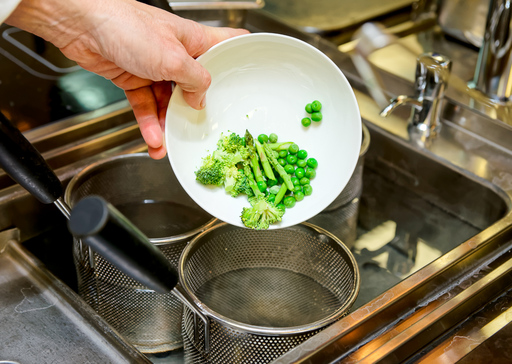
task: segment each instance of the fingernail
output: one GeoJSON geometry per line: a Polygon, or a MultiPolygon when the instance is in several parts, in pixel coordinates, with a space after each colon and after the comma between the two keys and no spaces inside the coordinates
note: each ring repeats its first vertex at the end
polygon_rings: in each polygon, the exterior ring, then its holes
{"type": "Polygon", "coordinates": [[[206,105],[206,97],[203,97],[203,98],[200,104],[201,109],[203,109],[206,105]]]}

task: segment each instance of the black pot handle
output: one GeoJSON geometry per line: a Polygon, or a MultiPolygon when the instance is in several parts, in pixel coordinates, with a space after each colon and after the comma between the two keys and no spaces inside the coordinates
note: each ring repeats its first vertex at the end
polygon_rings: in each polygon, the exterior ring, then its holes
{"type": "Polygon", "coordinates": [[[0,167],[15,181],[23,187],[41,202],[47,204],[53,203],[63,195],[63,187],[59,179],[39,152],[12,123],[8,120],[6,116],[0,113],[0,167]]]}
{"type": "Polygon", "coordinates": [[[153,245],[145,235],[119,212],[116,208],[99,196],[88,196],[81,200],[73,207],[68,224],[69,231],[78,239],[80,239],[105,259],[128,276],[136,280],[149,288],[161,293],[170,293],[178,282],[178,274],[169,261],[157,247],[153,245]]]}

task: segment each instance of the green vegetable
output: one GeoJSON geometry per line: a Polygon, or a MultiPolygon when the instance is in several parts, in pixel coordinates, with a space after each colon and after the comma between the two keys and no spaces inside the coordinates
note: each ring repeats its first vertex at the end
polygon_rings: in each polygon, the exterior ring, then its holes
{"type": "Polygon", "coordinates": [[[296,164],[297,160],[298,160],[297,156],[294,154],[288,154],[286,158],[287,163],[292,165],[296,164]]]}
{"type": "Polygon", "coordinates": [[[297,152],[297,157],[300,159],[306,159],[308,155],[307,151],[302,149],[297,152]]]}
{"type": "Polygon", "coordinates": [[[323,105],[319,102],[321,101],[316,100],[311,103],[311,108],[313,112],[319,112],[321,110],[322,106],[323,105]]]}
{"type": "Polygon", "coordinates": [[[288,190],[287,185],[283,183],[280,187],[280,188],[277,194],[276,193],[275,201],[274,201],[277,206],[280,202],[281,202],[285,195],[288,190]]]}
{"type": "Polygon", "coordinates": [[[293,143],[288,147],[288,152],[291,154],[296,154],[299,150],[299,148],[297,144],[293,143]]]}
{"type": "Polygon", "coordinates": [[[305,127],[309,127],[311,124],[311,119],[309,117],[305,117],[301,119],[301,124],[305,127]]]}
{"type": "Polygon", "coordinates": [[[301,179],[300,177],[300,184],[303,185],[309,185],[310,183],[310,179],[306,177],[302,177],[301,179]]]}
{"type": "Polygon", "coordinates": [[[288,196],[284,198],[283,203],[284,204],[286,208],[290,208],[294,207],[296,203],[296,199],[292,196],[288,196]]]}
{"type": "Polygon", "coordinates": [[[243,139],[239,137],[235,132],[227,136],[222,134],[217,144],[217,149],[212,153],[204,158],[200,167],[195,172],[196,178],[201,184],[219,186],[224,185],[225,191],[231,192],[238,180],[244,178],[237,165],[248,158],[249,152],[244,143],[243,139]]]}
{"type": "Polygon", "coordinates": [[[268,138],[268,142],[273,143],[277,143],[278,139],[278,138],[277,134],[273,133],[271,133],[268,138]]]}
{"type": "Polygon", "coordinates": [[[303,168],[299,167],[295,169],[295,175],[299,180],[303,178],[304,176],[305,178],[305,170],[303,168]]]}
{"type": "Polygon", "coordinates": [[[310,114],[313,112],[312,104],[311,103],[307,103],[309,104],[306,104],[305,109],[306,112],[310,114]]]}
{"type": "Polygon", "coordinates": [[[266,134],[260,134],[256,141],[247,129],[243,138],[234,133],[226,135],[221,134],[215,151],[203,158],[201,166],[195,171],[196,179],[203,184],[218,186],[223,186],[233,198],[242,194],[247,196],[250,207],[245,207],[241,214],[242,221],[246,227],[254,229],[267,229],[273,223],[280,221],[286,209],[294,206],[297,201],[301,201],[312,193],[310,179],[315,177],[318,163],[314,158],[307,158],[307,152],[299,149],[298,145],[292,142],[277,143],[277,135],[272,133],[266,138],[266,134]]]}
{"type": "MultiPolygon", "coordinates": [[[[267,158],[267,156],[263,149],[262,144],[258,141],[253,142],[255,143],[256,148],[259,158],[260,161],[266,176],[270,179],[275,179],[275,177],[270,164],[267,158]]],[[[269,154],[275,159],[273,152],[269,154]]]]}
{"type": "Polygon", "coordinates": [[[288,148],[293,144],[295,144],[292,142],[282,142],[278,143],[267,143],[267,144],[272,150],[283,151],[288,151],[288,148]]]}
{"type": "Polygon", "coordinates": [[[297,191],[299,192],[294,192],[294,196],[297,202],[298,201],[302,201],[304,199],[305,195],[302,191],[297,191]]]}
{"type": "Polygon", "coordinates": [[[254,179],[249,167],[249,175],[246,175],[243,169],[239,170],[240,176],[236,181],[234,185],[232,190],[230,192],[231,196],[235,197],[239,195],[240,194],[244,194],[250,197],[254,196],[254,192],[252,188],[251,187],[251,178],[254,179]]]}
{"type": "Polygon", "coordinates": [[[260,191],[260,192],[264,193],[267,189],[267,183],[264,181],[258,181],[257,184],[258,188],[260,191]]]}
{"type": "Polygon", "coordinates": [[[290,164],[286,164],[284,167],[285,172],[288,174],[293,174],[295,170],[295,168],[290,164]]]}
{"type": "Polygon", "coordinates": [[[321,112],[319,111],[317,112],[315,112],[311,114],[311,118],[314,122],[318,122],[322,120],[323,116],[321,112]]]}
{"type": "Polygon", "coordinates": [[[307,162],[306,159],[298,159],[296,164],[297,164],[298,167],[305,168],[307,166],[307,162]]]}
{"type": "Polygon", "coordinates": [[[307,161],[307,165],[312,168],[315,169],[318,167],[318,163],[316,159],[314,158],[308,158],[307,161]]]}
{"type": "Polygon", "coordinates": [[[260,134],[258,137],[258,141],[263,144],[264,143],[268,142],[269,138],[266,134],[260,134]]]}
{"type": "Polygon", "coordinates": [[[268,229],[271,224],[281,221],[285,211],[277,207],[273,202],[268,201],[266,197],[258,196],[260,197],[253,197],[249,198],[250,207],[244,207],[242,211],[241,218],[244,225],[249,228],[259,230],[268,229]]]}
{"type": "Polygon", "coordinates": [[[316,172],[314,168],[308,166],[305,170],[305,177],[309,177],[307,178],[311,179],[315,178],[316,174],[316,172]]]}
{"type": "Polygon", "coordinates": [[[284,167],[280,165],[277,161],[277,160],[273,155],[272,150],[269,146],[268,144],[263,144],[263,148],[270,162],[274,168],[283,179],[286,184],[288,189],[293,189],[293,183],[291,182],[291,178],[289,174],[285,171],[284,167]]]}

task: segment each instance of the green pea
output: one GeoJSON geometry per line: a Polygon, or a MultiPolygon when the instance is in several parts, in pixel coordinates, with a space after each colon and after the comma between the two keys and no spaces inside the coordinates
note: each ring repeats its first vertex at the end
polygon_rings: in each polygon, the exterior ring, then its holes
{"type": "Polygon", "coordinates": [[[305,177],[311,179],[315,178],[316,174],[316,172],[313,168],[308,166],[305,170],[305,177]]]}
{"type": "Polygon", "coordinates": [[[268,142],[269,138],[266,134],[260,134],[258,137],[258,141],[263,144],[264,143],[268,142]]]}
{"type": "Polygon", "coordinates": [[[294,154],[288,154],[286,158],[286,160],[289,164],[293,165],[297,163],[298,157],[294,154]]]}
{"type": "Polygon", "coordinates": [[[278,183],[278,181],[277,180],[269,179],[267,181],[267,185],[269,188],[277,185],[278,183]]]}
{"type": "Polygon", "coordinates": [[[311,186],[312,185],[306,184],[302,186],[303,192],[305,196],[309,196],[311,195],[313,190],[311,186]]]}
{"type": "Polygon", "coordinates": [[[305,178],[305,171],[304,169],[299,167],[295,169],[295,175],[299,180],[303,178],[304,176],[305,178]]]}
{"type": "Polygon", "coordinates": [[[310,184],[310,179],[306,177],[302,177],[300,180],[300,184],[302,185],[306,185],[310,184]]]}
{"type": "Polygon", "coordinates": [[[317,112],[321,110],[322,106],[323,105],[319,102],[321,101],[316,100],[311,103],[311,108],[313,112],[317,112]]]}
{"type": "Polygon", "coordinates": [[[294,185],[293,193],[296,194],[298,192],[302,192],[302,186],[300,185],[296,185],[295,187],[294,185]]]}
{"type": "Polygon", "coordinates": [[[268,141],[271,143],[276,143],[278,141],[278,137],[277,134],[273,133],[271,133],[268,138],[268,141]]]}
{"type": "Polygon", "coordinates": [[[298,159],[296,165],[299,167],[304,168],[307,166],[307,162],[306,159],[298,159]]]}
{"type": "Polygon", "coordinates": [[[310,114],[313,112],[312,105],[313,104],[309,103],[305,106],[305,111],[310,114]]]}
{"type": "Polygon", "coordinates": [[[299,185],[300,185],[299,177],[298,179],[296,176],[292,176],[291,179],[292,183],[294,186],[299,185]]]}
{"type": "Polygon", "coordinates": [[[291,208],[295,206],[296,201],[295,197],[291,196],[288,196],[284,198],[283,203],[286,208],[291,208]]]}
{"type": "Polygon", "coordinates": [[[270,194],[267,198],[268,201],[273,203],[275,200],[275,194],[270,194]]]}
{"type": "Polygon", "coordinates": [[[314,122],[318,122],[322,120],[323,117],[321,112],[315,112],[311,114],[311,118],[314,122]]]}
{"type": "Polygon", "coordinates": [[[306,159],[308,155],[307,151],[302,149],[298,151],[297,156],[300,159],[306,159]]]}
{"type": "Polygon", "coordinates": [[[282,158],[278,158],[278,160],[277,158],[278,162],[281,166],[285,166],[287,163],[286,159],[282,158]]]}
{"type": "Polygon", "coordinates": [[[289,174],[293,174],[295,170],[295,169],[292,164],[287,164],[284,166],[284,170],[289,174]]]}
{"type": "Polygon", "coordinates": [[[297,202],[298,201],[302,201],[304,199],[305,195],[302,191],[297,191],[299,192],[294,192],[294,196],[297,202]]]}
{"type": "Polygon", "coordinates": [[[286,150],[282,150],[277,153],[279,153],[279,157],[282,158],[286,158],[287,154],[288,156],[288,151],[286,150]]]}
{"type": "Polygon", "coordinates": [[[257,186],[260,191],[262,192],[266,192],[267,187],[267,183],[264,181],[259,181],[258,183],[257,181],[257,186]]]}
{"type": "Polygon", "coordinates": [[[279,203],[276,207],[281,210],[284,211],[286,210],[284,209],[286,209],[284,204],[283,203],[279,203]]]}
{"type": "Polygon", "coordinates": [[[311,119],[309,117],[305,117],[301,119],[301,124],[305,127],[309,127],[311,124],[311,119]]]}
{"type": "Polygon", "coordinates": [[[299,148],[297,144],[293,143],[293,144],[289,146],[288,151],[291,154],[296,154],[299,150],[299,148]]]}
{"type": "Polygon", "coordinates": [[[307,161],[307,165],[312,168],[315,169],[318,167],[318,163],[316,159],[314,158],[308,158],[307,161]]]}

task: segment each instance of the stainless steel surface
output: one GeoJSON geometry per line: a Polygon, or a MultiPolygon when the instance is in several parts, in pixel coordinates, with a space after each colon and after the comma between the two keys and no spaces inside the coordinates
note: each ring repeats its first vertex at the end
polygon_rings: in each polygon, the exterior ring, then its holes
{"type": "Polygon", "coordinates": [[[490,3],[486,23],[485,30],[473,81],[472,86],[490,98],[501,102],[505,102],[509,101],[512,94],[512,85],[511,81],[512,75],[512,15],[511,2],[507,0],[491,0],[490,3]]]}
{"type": "MultiPolygon", "coordinates": [[[[156,161],[144,153],[110,157],[82,169],[68,184],[65,194],[65,200],[71,208],[84,197],[94,195],[103,197],[118,209],[144,233],[164,254],[177,268],[179,258],[183,249],[192,237],[214,224],[216,220],[200,208],[185,192],[174,175],[167,159],[156,161]]],[[[173,350],[182,347],[181,326],[182,304],[172,293],[162,295],[146,288],[120,271],[80,241],[75,240],[73,249],[78,278],[78,290],[82,298],[101,316],[130,342],[142,352],[155,353],[173,350]]]]}
{"type": "Polygon", "coordinates": [[[318,33],[340,31],[354,25],[359,24],[372,18],[393,12],[411,6],[414,2],[410,0],[400,0],[378,1],[371,0],[361,1],[347,1],[317,0],[313,5],[310,1],[288,0],[266,0],[264,10],[290,25],[307,32],[318,33]]]}
{"type": "Polygon", "coordinates": [[[356,261],[346,246],[327,231],[307,223],[284,229],[258,231],[235,227],[224,223],[210,228],[193,239],[184,250],[180,262],[180,283],[187,294],[210,321],[209,335],[205,335],[204,323],[195,319],[194,314],[188,307],[184,307],[183,334],[192,345],[184,347],[186,355],[195,355],[208,363],[233,363],[237,362],[268,363],[346,314],[356,299],[359,288],[359,273],[356,261]],[[205,352],[205,340],[209,340],[209,351],[205,352]]]}
{"type": "Polygon", "coordinates": [[[81,363],[85,362],[98,363],[102,362],[117,363],[151,363],[148,359],[123,339],[87,306],[79,299],[77,295],[52,274],[20,244],[18,230],[4,230],[0,235],[0,296],[2,329],[0,333],[0,361],[10,363],[81,363]]]}
{"type": "MultiPolygon", "coordinates": [[[[435,321],[444,315],[427,315],[445,303],[455,312],[464,312],[468,319],[464,322],[482,323],[477,313],[495,308],[492,295],[480,294],[477,299],[451,301],[480,278],[486,279],[488,275],[509,259],[512,239],[512,218],[510,212],[512,191],[511,134],[511,115],[509,106],[491,102],[468,87],[466,82],[472,79],[478,56],[477,50],[445,36],[441,28],[432,23],[432,18],[418,22],[409,17],[403,24],[383,19],[385,25],[392,24],[392,33],[399,37],[398,42],[373,53],[370,61],[385,85],[384,93],[390,97],[414,92],[416,57],[426,52],[440,52],[453,61],[452,77],[449,81],[441,111],[442,127],[436,139],[429,145],[420,146],[410,140],[407,127],[410,114],[400,109],[385,119],[379,116],[380,109],[369,94],[346,49],[353,49],[353,44],[332,43],[341,40],[350,40],[354,29],[343,30],[333,36],[305,33],[262,11],[247,11],[245,25],[252,31],[271,31],[298,37],[319,48],[342,69],[354,88],[363,118],[371,133],[372,143],[365,159],[363,186],[358,215],[358,237],[352,250],[360,269],[362,285],[351,314],[335,323],[278,359],[279,363],[319,363],[363,361],[370,354],[384,362],[395,356],[420,359],[430,353],[436,358],[436,349],[448,345],[443,339],[464,331],[459,315],[454,315],[454,320],[435,321]],[[433,327],[435,335],[411,335],[409,340],[402,335],[400,345],[386,345],[387,341],[416,323],[422,328],[433,327]]],[[[53,208],[42,208],[12,184],[0,190],[0,226],[20,226],[23,241],[55,226],[63,217],[53,208]]],[[[129,153],[144,145],[139,136],[134,142],[120,140],[83,160],[77,155],[69,159],[63,158],[57,173],[64,181],[93,160],[101,160],[108,153],[129,153]]],[[[497,322],[496,334],[471,346],[471,353],[477,354],[511,325],[497,322]]],[[[179,351],[150,357],[153,362],[183,362],[183,353],[179,351]]],[[[489,276],[494,282],[487,285],[493,291],[510,292],[500,275],[489,276]]],[[[109,119],[108,113],[97,115],[104,122],[92,123],[99,127],[123,115],[133,122],[133,117],[127,110],[109,119]]],[[[48,153],[61,147],[56,139],[46,145],[48,153]]],[[[53,248],[54,244],[43,245],[40,254],[53,248]]],[[[37,240],[23,242],[33,247],[42,243],[37,240]]],[[[45,128],[37,132],[44,145],[45,128]]],[[[59,136],[66,141],[68,129],[59,136]]],[[[79,145],[78,134],[70,132],[79,145]]],[[[87,124],[87,117],[76,125],[87,124]]],[[[508,350],[502,348],[504,357],[508,350]]]]}
{"type": "Polygon", "coordinates": [[[364,160],[370,146],[371,140],[370,133],[367,127],[363,123],[362,128],[362,143],[358,160],[353,173],[347,185],[337,198],[325,209],[320,213],[307,221],[325,229],[340,239],[348,248],[352,248],[357,236],[357,225],[360,201],[363,187],[363,180],[364,160]]]}
{"type": "Polygon", "coordinates": [[[445,33],[459,40],[477,47],[481,46],[483,41],[487,16],[489,11],[490,0],[442,0],[439,2],[438,19],[439,23],[445,33]]]}
{"type": "Polygon", "coordinates": [[[419,138],[422,142],[434,136],[438,133],[441,126],[440,121],[440,107],[448,80],[450,76],[451,65],[451,61],[442,55],[434,53],[423,54],[418,57],[415,78],[415,94],[411,96],[400,95],[393,99],[389,105],[381,112],[380,116],[387,117],[399,106],[406,105],[412,106],[411,122],[409,126],[409,131],[411,138],[419,138]]]}

